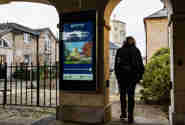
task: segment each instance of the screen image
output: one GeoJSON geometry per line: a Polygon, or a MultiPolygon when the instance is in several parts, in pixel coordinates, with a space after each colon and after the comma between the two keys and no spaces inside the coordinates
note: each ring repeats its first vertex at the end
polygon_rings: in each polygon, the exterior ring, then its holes
{"type": "Polygon", "coordinates": [[[83,22],[78,22],[64,23],[63,26],[63,38],[64,54],[63,65],[64,69],[63,74],[63,80],[84,80],[89,81],[93,80],[93,41],[94,35],[93,22],[91,21],[85,21],[83,22]]]}

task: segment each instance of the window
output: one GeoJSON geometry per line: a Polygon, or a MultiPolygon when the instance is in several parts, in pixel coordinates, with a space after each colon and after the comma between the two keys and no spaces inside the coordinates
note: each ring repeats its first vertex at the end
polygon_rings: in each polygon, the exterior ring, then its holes
{"type": "Polygon", "coordinates": [[[31,56],[29,55],[24,55],[24,64],[31,64],[31,56]]]}
{"type": "Polygon", "coordinates": [[[27,33],[24,33],[24,42],[26,43],[30,43],[31,41],[31,35],[27,33]]]}
{"type": "Polygon", "coordinates": [[[116,32],[118,29],[118,27],[115,26],[114,29],[116,32]]]}
{"type": "Polygon", "coordinates": [[[112,54],[114,56],[116,56],[116,53],[117,49],[113,49],[112,54]]]}
{"type": "Polygon", "coordinates": [[[3,42],[4,41],[0,40],[0,47],[3,47],[3,42]]]}
{"type": "Polygon", "coordinates": [[[121,39],[120,43],[121,42],[124,40],[125,40],[126,33],[124,31],[120,31],[120,41],[121,39]]]}
{"type": "Polygon", "coordinates": [[[8,42],[6,40],[2,39],[0,39],[0,47],[8,48],[9,46],[8,42]]]}
{"type": "Polygon", "coordinates": [[[4,41],[4,47],[7,48],[8,47],[8,43],[4,41]]]}
{"type": "Polygon", "coordinates": [[[44,60],[44,64],[49,64],[49,59],[50,61],[49,56],[50,55],[45,55],[44,60]]]}
{"type": "Polygon", "coordinates": [[[45,35],[45,47],[44,45],[45,51],[46,51],[50,50],[51,46],[51,41],[48,35],[46,33],[45,35]]]}
{"type": "Polygon", "coordinates": [[[0,55],[0,64],[4,64],[6,61],[6,55],[0,55]]]}

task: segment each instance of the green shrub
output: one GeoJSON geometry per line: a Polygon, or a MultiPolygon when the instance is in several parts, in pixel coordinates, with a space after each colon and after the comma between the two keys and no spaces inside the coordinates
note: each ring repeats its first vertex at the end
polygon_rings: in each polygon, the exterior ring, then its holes
{"type": "Polygon", "coordinates": [[[158,56],[160,56],[166,54],[170,54],[170,49],[168,48],[162,48],[160,49],[153,54],[152,58],[154,58],[158,56]]]}
{"type": "Polygon", "coordinates": [[[168,104],[170,100],[170,54],[169,49],[165,48],[163,48],[159,50],[151,57],[151,59],[148,64],[145,65],[145,72],[143,76],[143,82],[141,83],[144,89],[142,90],[141,91],[141,98],[145,103],[155,102],[159,104],[168,104]]]}
{"type": "Polygon", "coordinates": [[[37,78],[37,72],[34,70],[30,71],[32,70],[27,70],[22,68],[18,68],[14,73],[14,75],[13,73],[14,78],[22,80],[36,80],[37,78]],[[31,74],[32,72],[32,76],[31,74]]]}

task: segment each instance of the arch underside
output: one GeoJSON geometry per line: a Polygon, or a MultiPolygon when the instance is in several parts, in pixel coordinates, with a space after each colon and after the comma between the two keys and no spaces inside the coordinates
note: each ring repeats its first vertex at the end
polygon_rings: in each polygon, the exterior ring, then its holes
{"type": "Polygon", "coordinates": [[[48,0],[0,0],[0,4],[7,4],[13,2],[28,2],[41,3],[51,5],[52,3],[52,1],[48,0]]]}

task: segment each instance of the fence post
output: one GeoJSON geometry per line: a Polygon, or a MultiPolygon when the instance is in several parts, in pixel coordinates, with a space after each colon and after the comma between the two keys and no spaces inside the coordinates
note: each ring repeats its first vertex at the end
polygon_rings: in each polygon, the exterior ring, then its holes
{"type": "Polygon", "coordinates": [[[40,88],[39,90],[40,86],[40,66],[38,62],[37,69],[37,106],[39,106],[40,102],[39,103],[40,97],[40,88]]]}
{"type": "Polygon", "coordinates": [[[57,82],[58,78],[58,70],[57,69],[59,68],[57,64],[57,62],[55,62],[56,67],[55,65],[56,71],[56,76],[55,74],[56,83],[56,106],[57,108],[57,104],[58,100],[57,99],[58,99],[57,95],[58,97],[57,91],[58,93],[58,80],[57,82]]]}
{"type": "Polygon", "coordinates": [[[4,85],[4,96],[3,105],[5,106],[7,103],[7,63],[4,64],[5,71],[5,75],[4,78],[5,76],[4,85]]]}

